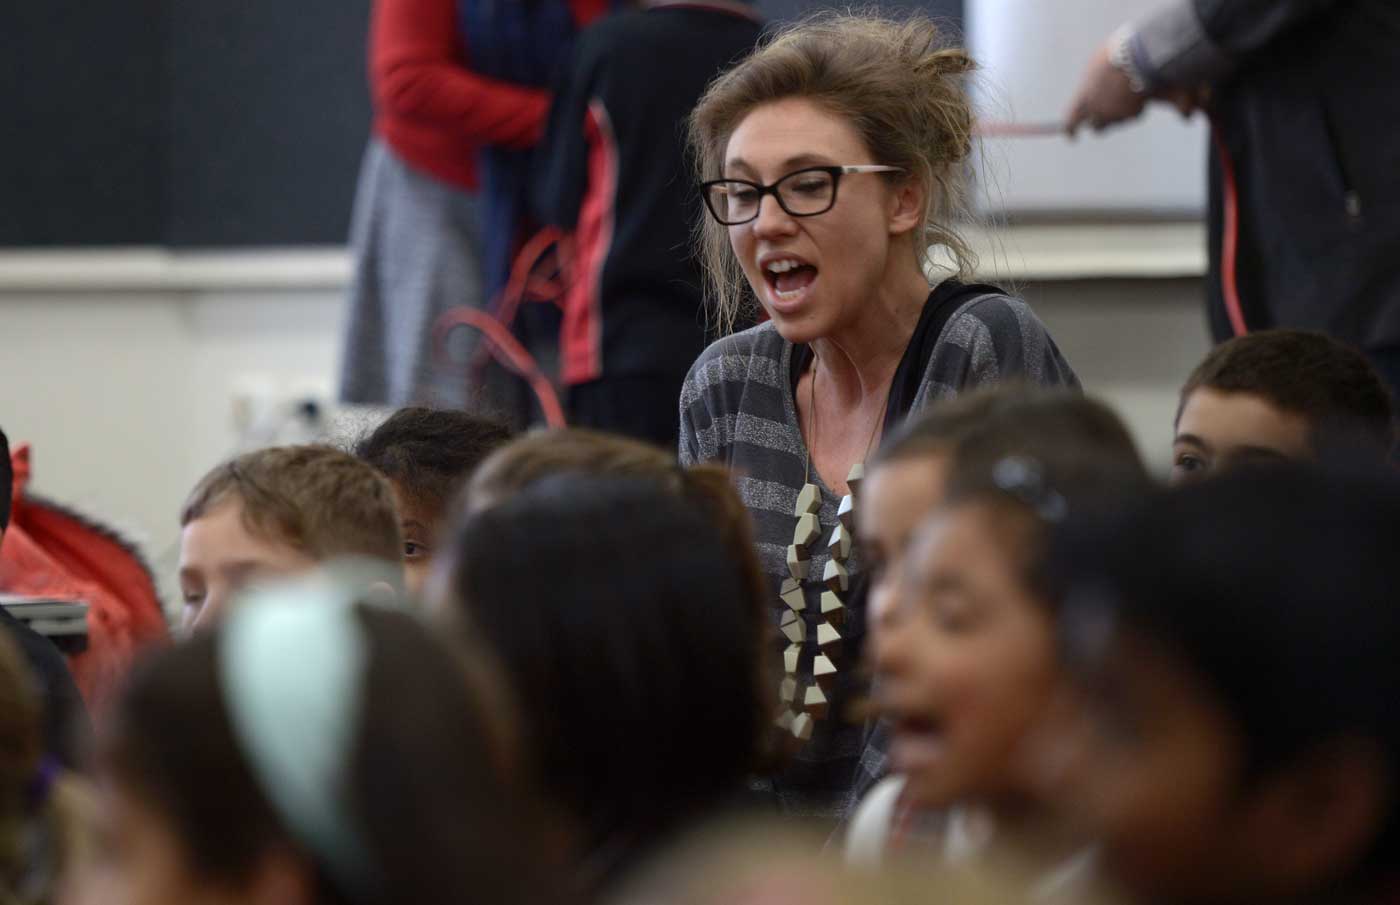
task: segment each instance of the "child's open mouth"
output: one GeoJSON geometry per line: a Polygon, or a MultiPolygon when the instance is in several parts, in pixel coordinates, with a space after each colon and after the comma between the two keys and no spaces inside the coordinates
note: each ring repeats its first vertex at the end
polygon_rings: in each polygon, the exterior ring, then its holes
{"type": "Polygon", "coordinates": [[[927,769],[942,757],[946,749],[946,738],[941,724],[935,719],[922,716],[910,716],[895,720],[893,727],[893,736],[890,748],[890,758],[896,771],[905,772],[927,769]]]}

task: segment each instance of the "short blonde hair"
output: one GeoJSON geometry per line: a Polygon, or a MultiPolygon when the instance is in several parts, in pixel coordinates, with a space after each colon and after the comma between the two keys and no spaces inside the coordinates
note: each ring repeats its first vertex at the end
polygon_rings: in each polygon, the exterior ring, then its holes
{"type": "MultiPolygon", "coordinates": [[[[770,41],[711,84],[690,117],[690,145],[702,180],[721,178],[725,149],[737,126],[756,106],[789,98],[805,98],[848,120],[879,164],[900,167],[925,188],[924,227],[916,251],[921,266],[927,263],[929,245],[947,248],[961,277],[968,279],[977,266],[974,252],[951,223],[967,211],[966,189],[959,167],[972,151],[974,115],[961,78],[977,67],[962,48],[949,46],[936,23],[921,13],[897,20],[880,16],[822,13],[779,31],[770,41]]],[[[718,326],[727,333],[739,318],[746,294],[743,274],[728,247],[727,228],[702,214],[697,238],[718,326]]]]}
{"type": "Polygon", "coordinates": [[[393,493],[387,481],[372,466],[336,448],[318,445],[272,447],[251,452],[220,464],[203,477],[186,500],[181,513],[182,527],[200,518],[228,498],[236,498],[242,505],[242,518],[248,531],[284,543],[320,561],[339,556],[365,556],[392,562],[402,561],[403,545],[393,493]]]}

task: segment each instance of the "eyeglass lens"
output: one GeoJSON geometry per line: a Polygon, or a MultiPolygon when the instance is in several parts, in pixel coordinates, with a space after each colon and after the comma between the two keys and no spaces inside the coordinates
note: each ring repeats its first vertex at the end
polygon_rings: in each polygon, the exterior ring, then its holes
{"type": "MultiPolygon", "coordinates": [[[[819,169],[788,174],[776,184],[776,194],[783,209],[792,216],[808,216],[823,213],[832,206],[834,197],[834,180],[831,173],[819,169]]],[[[745,222],[757,217],[761,199],[764,193],[748,182],[726,181],[710,185],[709,192],[711,207],[722,222],[732,224],[745,222]]]]}

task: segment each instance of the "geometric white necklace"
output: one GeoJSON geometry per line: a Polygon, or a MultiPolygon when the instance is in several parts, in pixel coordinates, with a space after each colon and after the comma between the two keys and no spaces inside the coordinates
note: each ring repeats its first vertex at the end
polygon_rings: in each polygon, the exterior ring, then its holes
{"type": "MultiPolygon", "coordinates": [[[[820,579],[821,592],[816,612],[809,615],[805,590],[809,580],[813,545],[821,536],[819,513],[822,503],[821,489],[811,481],[811,453],[808,449],[804,485],[797,498],[795,513],[797,520],[792,543],[787,549],[788,578],[781,584],[780,597],[785,607],[778,626],[788,642],[784,655],[784,675],[779,693],[783,708],[777,724],[803,742],[811,738],[817,719],[825,719],[830,713],[829,703],[837,676],[850,582],[848,564],[854,544],[856,494],[864,475],[864,462],[856,462],[845,477],[849,490],[839,504],[837,522],[827,542],[829,557],[820,579]],[[811,651],[811,681],[801,679],[801,665],[811,651]]],[[[809,408],[811,446],[817,445],[816,382],[820,361],[814,357],[809,408]]],[[[883,406],[864,452],[867,459],[884,418],[883,406]]]]}

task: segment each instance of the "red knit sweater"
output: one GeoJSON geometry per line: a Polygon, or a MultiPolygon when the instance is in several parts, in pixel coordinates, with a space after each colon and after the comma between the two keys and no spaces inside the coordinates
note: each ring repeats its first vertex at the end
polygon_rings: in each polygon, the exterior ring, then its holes
{"type": "MultiPolygon", "coordinates": [[[[369,45],[370,86],[376,114],[374,129],[402,159],[415,168],[469,191],[477,186],[475,156],[479,147],[492,145],[514,148],[529,147],[540,138],[550,101],[549,92],[488,78],[470,71],[467,51],[459,36],[456,0],[378,0],[373,9],[369,45]]],[[[607,0],[568,0],[580,28],[603,13],[607,0]]]]}

